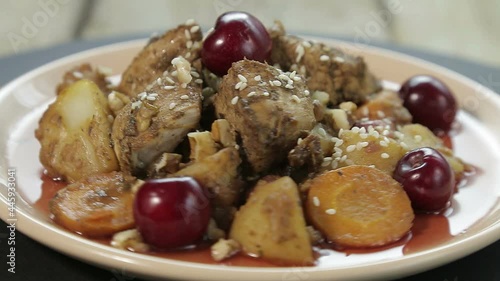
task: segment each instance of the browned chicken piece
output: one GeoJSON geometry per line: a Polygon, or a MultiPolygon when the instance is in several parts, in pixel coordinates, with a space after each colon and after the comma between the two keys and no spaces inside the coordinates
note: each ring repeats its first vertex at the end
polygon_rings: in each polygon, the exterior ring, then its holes
{"type": "Polygon", "coordinates": [[[110,93],[109,84],[106,80],[106,75],[101,71],[97,68],[92,68],[90,64],[86,63],[75,67],[65,73],[63,77],[63,81],[57,86],[56,91],[58,95],[66,88],[72,84],[79,80],[86,79],[91,81],[95,83],[104,94],[110,93]]]}
{"type": "Polygon", "coordinates": [[[362,58],[350,55],[338,49],[326,45],[322,43],[312,42],[290,35],[286,35],[283,25],[279,22],[269,30],[273,43],[273,47],[271,57],[271,62],[280,66],[285,71],[296,71],[307,78],[307,85],[310,91],[324,91],[330,95],[330,104],[336,105],[344,101],[352,101],[358,104],[363,103],[369,95],[379,91],[381,87],[379,82],[368,69],[362,58]]]}
{"type": "Polygon", "coordinates": [[[293,73],[285,73],[274,67],[255,61],[243,60],[233,64],[228,73],[222,80],[219,93],[214,96],[214,104],[216,112],[219,118],[225,118],[229,123],[231,127],[241,138],[241,146],[252,169],[257,173],[265,172],[275,164],[283,162],[286,158],[288,153],[295,145],[302,131],[312,129],[316,122],[314,115],[313,104],[305,85],[303,78],[293,73]]]}
{"type": "Polygon", "coordinates": [[[145,90],[152,90],[147,88],[152,82],[163,74],[171,65],[171,60],[179,56],[183,57],[196,68],[196,79],[200,77],[198,73],[201,71],[201,63],[199,59],[199,55],[202,43],[202,36],[200,27],[194,23],[181,25],[174,29],[168,31],[160,37],[152,38],[148,44],[142,49],[122,75],[121,83],[118,87],[118,91],[123,93],[134,99],[137,94],[145,90]]]}
{"type": "Polygon", "coordinates": [[[355,118],[359,120],[364,118],[368,118],[370,120],[374,120],[387,119],[389,122],[401,125],[408,124],[412,122],[412,117],[408,110],[403,106],[403,101],[399,96],[397,92],[392,91],[388,90],[385,90],[378,94],[372,99],[363,105],[358,108],[354,113],[355,118]]]}
{"type": "Polygon", "coordinates": [[[115,151],[122,171],[137,176],[143,176],[150,165],[164,153],[173,151],[182,140],[186,137],[187,133],[198,127],[201,115],[201,84],[190,74],[195,73],[188,61],[182,58],[174,58],[170,69],[151,84],[150,90],[141,93],[122,109],[116,117],[113,125],[112,136],[115,151]]]}
{"type": "Polygon", "coordinates": [[[98,237],[109,236],[119,231],[129,229],[134,226],[133,211],[133,205],[134,195],[132,191],[132,187],[135,183],[136,179],[133,177],[129,177],[120,172],[113,172],[109,173],[92,175],[79,181],[75,182],[60,190],[50,201],[50,210],[56,222],[70,230],[91,237],[98,237]]]}
{"type": "Polygon", "coordinates": [[[214,207],[213,216],[220,228],[227,230],[229,227],[236,209],[235,206],[243,184],[239,174],[239,166],[241,162],[238,150],[233,147],[228,147],[221,150],[216,153],[190,165],[169,176],[173,177],[188,176],[195,178],[203,187],[209,190],[210,199],[214,207]]]}

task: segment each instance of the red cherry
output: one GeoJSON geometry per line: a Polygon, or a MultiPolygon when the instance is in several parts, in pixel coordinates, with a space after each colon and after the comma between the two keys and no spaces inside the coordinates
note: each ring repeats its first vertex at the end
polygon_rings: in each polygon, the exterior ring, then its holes
{"type": "Polygon", "coordinates": [[[205,39],[201,53],[201,58],[204,65],[212,72],[220,76],[227,74],[228,69],[231,67],[232,63],[246,58],[252,60],[263,62],[269,58],[272,46],[272,41],[264,25],[256,17],[244,12],[229,12],[222,15],[218,18],[213,32],[205,39]]]}
{"type": "Polygon", "coordinates": [[[448,132],[451,128],[455,118],[457,110],[457,104],[453,95],[446,85],[436,78],[425,75],[419,75],[409,78],[401,87],[399,93],[404,102],[404,106],[409,110],[413,117],[413,122],[424,125],[436,133],[448,132]]]}
{"type": "Polygon", "coordinates": [[[431,148],[425,147],[413,150],[404,155],[397,164],[394,174],[394,178],[402,184],[412,203],[413,209],[427,212],[435,212],[446,208],[453,194],[455,182],[454,173],[447,161],[439,152],[431,148]]]}
{"type": "Polygon", "coordinates": [[[133,211],[137,229],[141,234],[145,242],[157,248],[172,248],[190,245],[201,239],[206,231],[211,215],[211,208],[207,197],[204,195],[202,187],[193,179],[188,177],[181,178],[156,179],[146,181],[136,194],[133,211]]]}

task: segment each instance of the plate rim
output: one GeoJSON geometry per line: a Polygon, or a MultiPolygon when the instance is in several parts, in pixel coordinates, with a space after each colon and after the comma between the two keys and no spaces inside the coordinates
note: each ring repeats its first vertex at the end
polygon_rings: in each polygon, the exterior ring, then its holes
{"type": "MultiPolygon", "coordinates": [[[[222,267],[225,272],[238,273],[245,273],[243,279],[247,280],[264,277],[269,278],[283,277],[283,274],[290,273],[296,268],[308,274],[314,274],[313,279],[318,280],[324,280],[331,279],[333,273],[344,280],[357,280],[366,276],[365,269],[370,271],[372,277],[382,278],[403,276],[419,272],[425,269],[433,268],[460,258],[478,250],[498,240],[500,236],[500,220],[488,227],[480,231],[476,234],[441,246],[396,259],[404,264],[396,270],[383,268],[379,266],[394,262],[394,260],[384,260],[360,265],[337,268],[299,267],[280,267],[266,268],[256,267],[226,266],[222,267]],[[337,274],[354,269],[359,270],[354,274],[350,273],[348,277],[337,274]],[[445,255],[449,255],[451,250],[453,258],[441,259],[445,255]],[[460,248],[461,243],[468,246],[466,250],[460,248]],[[417,264],[413,263],[415,259],[419,260],[417,264]]],[[[117,249],[89,240],[31,216],[26,211],[17,209],[17,230],[48,247],[72,257],[101,267],[110,268],[116,268],[116,261],[123,263],[122,266],[129,266],[133,273],[146,277],[168,277],[149,274],[143,270],[148,268],[133,262],[137,254],[117,249]],[[78,241],[78,246],[90,246],[94,250],[99,250],[114,256],[105,263],[92,261],[83,254],[75,253],[71,250],[55,243],[48,243],[29,229],[39,227],[47,231],[55,232],[64,237],[65,242],[78,241]]],[[[146,39],[136,39],[93,48],[66,56],[40,66],[14,79],[0,89],[0,100],[8,96],[18,84],[29,80],[46,71],[79,59],[103,53],[134,48],[139,48],[144,45],[146,39]]],[[[449,76],[466,84],[470,87],[484,87],[480,92],[488,91],[492,93],[493,101],[500,109],[500,97],[497,93],[473,80],[454,71],[424,60],[402,53],[377,47],[360,44],[365,52],[366,51],[408,61],[426,68],[433,68],[444,75],[449,76]]],[[[185,269],[200,269],[221,273],[221,265],[209,265],[141,255],[144,262],[149,261],[165,263],[178,267],[178,275],[167,276],[184,279],[197,277],[185,275],[185,269]]],[[[330,44],[340,43],[347,44],[352,44],[351,42],[319,37],[306,37],[311,39],[318,38],[330,44]]],[[[233,276],[213,276],[209,278],[205,275],[199,275],[206,280],[234,280],[233,276]]],[[[1,208],[0,217],[7,222],[6,208],[1,208]]],[[[0,192],[0,200],[5,207],[8,199],[0,192]]],[[[486,214],[488,215],[499,209],[497,204],[486,214]]],[[[2,185],[6,187],[5,181],[2,177],[2,185]]]]}

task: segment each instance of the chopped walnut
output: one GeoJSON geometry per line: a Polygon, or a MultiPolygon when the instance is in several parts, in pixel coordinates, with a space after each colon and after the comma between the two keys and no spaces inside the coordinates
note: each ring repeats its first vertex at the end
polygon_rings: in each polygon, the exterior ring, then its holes
{"type": "Polygon", "coordinates": [[[231,239],[225,240],[227,239],[220,239],[219,241],[212,245],[211,250],[211,254],[212,258],[216,261],[221,261],[230,257],[239,252],[241,247],[239,243],[236,241],[231,239]]]}

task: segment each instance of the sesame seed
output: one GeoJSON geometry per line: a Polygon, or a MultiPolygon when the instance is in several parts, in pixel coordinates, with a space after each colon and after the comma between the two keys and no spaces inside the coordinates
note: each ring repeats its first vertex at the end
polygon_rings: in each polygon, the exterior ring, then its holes
{"type": "Polygon", "coordinates": [[[239,97],[238,96],[234,96],[236,97],[232,98],[231,103],[232,105],[236,105],[239,99],[239,97]]]}
{"type": "Polygon", "coordinates": [[[359,135],[361,139],[365,139],[368,138],[368,134],[364,133],[360,133],[359,135]]]}
{"type": "Polygon", "coordinates": [[[186,42],[186,46],[188,49],[192,48],[193,45],[193,41],[190,40],[186,42]]]}
{"type": "Polygon", "coordinates": [[[199,78],[201,76],[195,71],[191,71],[191,75],[196,78],[199,78]]]}
{"type": "Polygon", "coordinates": [[[243,82],[242,83],[239,90],[241,91],[242,90],[246,88],[247,87],[247,83],[243,82]]]}
{"type": "Polygon", "coordinates": [[[281,86],[282,84],[279,80],[275,80],[271,82],[275,85],[273,86],[281,86]]]}
{"type": "Polygon", "coordinates": [[[304,93],[305,96],[309,96],[310,95],[310,91],[309,90],[305,90],[304,93]]]}
{"type": "Polygon", "coordinates": [[[370,134],[376,138],[379,138],[380,136],[379,132],[378,131],[374,131],[370,134]]]}
{"type": "Polygon", "coordinates": [[[404,134],[398,131],[395,131],[394,133],[397,138],[399,139],[403,139],[404,138],[404,134]]]}
{"type": "Polygon", "coordinates": [[[187,52],[185,56],[185,58],[187,58],[191,57],[191,52],[187,52]]]}
{"type": "Polygon", "coordinates": [[[171,75],[175,77],[175,76],[179,75],[178,74],[177,70],[173,70],[175,71],[172,71],[171,75]]]}
{"type": "Polygon", "coordinates": [[[179,98],[182,100],[186,100],[189,99],[189,96],[187,95],[183,95],[179,98]]]}
{"type": "Polygon", "coordinates": [[[325,210],[325,213],[329,215],[332,215],[336,214],[336,210],[334,209],[329,209],[325,210]]]}
{"type": "Polygon", "coordinates": [[[338,163],[340,162],[337,161],[332,161],[331,167],[333,168],[331,169],[336,169],[338,167],[338,163]]]}
{"type": "Polygon", "coordinates": [[[351,127],[351,131],[354,133],[359,133],[360,132],[360,128],[355,126],[352,128],[351,127]]]}
{"type": "Polygon", "coordinates": [[[381,158],[386,159],[390,157],[389,154],[385,153],[383,153],[379,156],[381,156],[381,158]]]}
{"type": "Polygon", "coordinates": [[[166,90],[170,90],[175,88],[175,86],[164,86],[163,88],[166,90]]]}
{"type": "Polygon", "coordinates": [[[142,92],[138,94],[138,97],[142,99],[146,97],[147,95],[147,93],[146,92],[142,92]]]}
{"type": "Polygon", "coordinates": [[[243,83],[244,82],[239,81],[241,82],[239,82],[235,85],[235,89],[238,89],[236,90],[240,89],[240,88],[243,83]]]}
{"type": "Polygon", "coordinates": [[[168,75],[169,74],[168,70],[165,70],[163,73],[163,75],[164,77],[168,75]]]}
{"type": "Polygon", "coordinates": [[[340,63],[346,62],[345,61],[343,58],[339,57],[334,57],[334,59],[333,60],[340,63]]]}
{"type": "Polygon", "coordinates": [[[187,88],[187,83],[182,83],[181,86],[183,88],[187,88]]]}
{"type": "Polygon", "coordinates": [[[418,143],[422,141],[422,136],[420,135],[415,135],[414,138],[414,140],[418,143]]]}
{"type": "Polygon", "coordinates": [[[305,65],[302,65],[299,70],[301,74],[305,75],[306,74],[306,70],[305,65]]]}
{"type": "Polygon", "coordinates": [[[324,128],[320,128],[319,127],[318,132],[321,136],[325,137],[327,134],[326,130],[324,128]]]}
{"type": "Polygon", "coordinates": [[[341,137],[342,135],[344,130],[341,128],[338,133],[338,136],[341,137]]]}
{"type": "Polygon", "coordinates": [[[354,165],[354,162],[350,159],[346,159],[345,162],[347,165],[354,165]]]}
{"type": "Polygon", "coordinates": [[[169,77],[165,77],[165,81],[169,82],[167,83],[175,84],[175,81],[173,79],[169,77]]]}
{"type": "Polygon", "coordinates": [[[341,146],[344,142],[344,140],[340,139],[339,140],[335,142],[335,147],[337,147],[341,146]]]}
{"type": "Polygon", "coordinates": [[[330,57],[327,55],[321,55],[320,57],[320,61],[326,61],[330,60],[330,57]]]}
{"type": "Polygon", "coordinates": [[[155,101],[157,98],[158,97],[152,96],[147,96],[146,99],[150,101],[155,101]]]}
{"type": "Polygon", "coordinates": [[[375,168],[376,166],[372,164],[373,165],[368,165],[368,167],[375,168]]]}
{"type": "Polygon", "coordinates": [[[389,135],[390,131],[389,133],[389,130],[385,129],[382,133],[382,135],[386,136],[389,135]]]}
{"type": "Polygon", "coordinates": [[[157,78],[157,80],[156,81],[159,86],[163,85],[162,84],[162,79],[161,78],[157,78]]]}
{"type": "Polygon", "coordinates": [[[297,95],[293,95],[291,96],[294,101],[298,103],[302,102],[301,101],[300,99],[297,95]]]}
{"type": "Polygon", "coordinates": [[[256,93],[257,92],[253,91],[249,93],[248,92],[247,97],[251,97],[256,95],[256,93]]]}
{"type": "Polygon", "coordinates": [[[332,161],[330,156],[330,160],[323,159],[323,161],[321,165],[322,167],[326,167],[331,165],[331,163],[332,161]]]}
{"type": "Polygon", "coordinates": [[[382,141],[379,142],[380,146],[387,147],[388,147],[388,143],[382,140],[382,141]]]}
{"type": "Polygon", "coordinates": [[[193,25],[195,22],[195,20],[193,19],[188,19],[185,24],[188,25],[193,25]]]}
{"type": "Polygon", "coordinates": [[[334,151],[342,154],[343,150],[342,149],[338,147],[334,147],[334,151]]]}
{"type": "Polygon", "coordinates": [[[198,84],[203,84],[203,80],[201,79],[195,79],[194,82],[198,84]]]}
{"type": "Polygon", "coordinates": [[[404,142],[400,142],[401,147],[404,149],[408,150],[409,149],[408,145],[404,142]]]}
{"type": "Polygon", "coordinates": [[[142,103],[141,101],[136,101],[131,104],[131,109],[133,110],[137,108],[141,108],[139,107],[143,104],[142,103]]]}
{"type": "Polygon", "coordinates": [[[257,81],[261,81],[261,77],[262,76],[258,75],[254,77],[254,80],[257,81]]]}
{"type": "Polygon", "coordinates": [[[296,76],[292,78],[294,79],[292,80],[296,81],[300,81],[301,80],[300,76],[296,76]]]}
{"type": "Polygon", "coordinates": [[[347,155],[343,155],[340,160],[340,162],[344,162],[347,161],[347,155]]]}
{"type": "Polygon", "coordinates": [[[294,88],[292,84],[287,84],[286,83],[285,88],[289,89],[293,89],[294,88]]]}
{"type": "Polygon", "coordinates": [[[384,118],[385,117],[385,113],[383,111],[379,110],[377,112],[377,116],[381,118],[384,118]]]}
{"type": "Polygon", "coordinates": [[[346,151],[348,152],[352,152],[356,149],[356,145],[349,145],[348,147],[347,145],[346,151]]]}
{"type": "Polygon", "coordinates": [[[151,93],[147,95],[153,97],[158,97],[158,94],[156,93],[151,93]]]}
{"type": "Polygon", "coordinates": [[[314,196],[313,198],[313,202],[314,206],[319,207],[320,205],[320,201],[318,197],[314,196]]]}
{"type": "Polygon", "coordinates": [[[81,72],[77,71],[75,71],[72,73],[75,78],[80,78],[80,79],[84,77],[84,76],[81,72]]]}
{"type": "Polygon", "coordinates": [[[185,37],[189,40],[191,40],[191,35],[189,31],[190,30],[185,29],[184,31],[185,37]]]}
{"type": "Polygon", "coordinates": [[[287,81],[291,79],[286,75],[284,74],[280,74],[278,77],[278,78],[283,80],[287,80],[287,81]]]}
{"type": "Polygon", "coordinates": [[[332,157],[335,157],[336,160],[340,160],[340,157],[343,155],[339,152],[336,152],[332,154],[332,157]]]}
{"type": "Polygon", "coordinates": [[[194,27],[193,25],[190,29],[190,32],[193,33],[195,33],[199,31],[200,29],[200,27],[196,25],[194,27]]]}
{"type": "Polygon", "coordinates": [[[356,145],[356,149],[358,150],[362,150],[361,149],[368,146],[370,144],[367,142],[358,142],[356,145]]]}
{"type": "Polygon", "coordinates": [[[297,141],[297,145],[300,145],[302,143],[303,139],[302,138],[298,138],[297,141]]]}
{"type": "Polygon", "coordinates": [[[365,134],[366,132],[366,128],[365,127],[361,127],[359,130],[360,135],[361,134],[365,134]]]}
{"type": "Polygon", "coordinates": [[[296,75],[296,71],[292,71],[289,75],[290,78],[293,79],[294,79],[296,75]]]}
{"type": "Polygon", "coordinates": [[[248,82],[246,78],[247,77],[242,76],[244,75],[238,74],[237,77],[238,77],[240,81],[245,83],[248,82]]]}
{"type": "Polygon", "coordinates": [[[169,104],[169,109],[171,109],[175,108],[176,104],[176,103],[173,102],[169,104]]]}
{"type": "Polygon", "coordinates": [[[263,95],[267,97],[268,96],[270,95],[269,92],[264,92],[263,95]]]}

